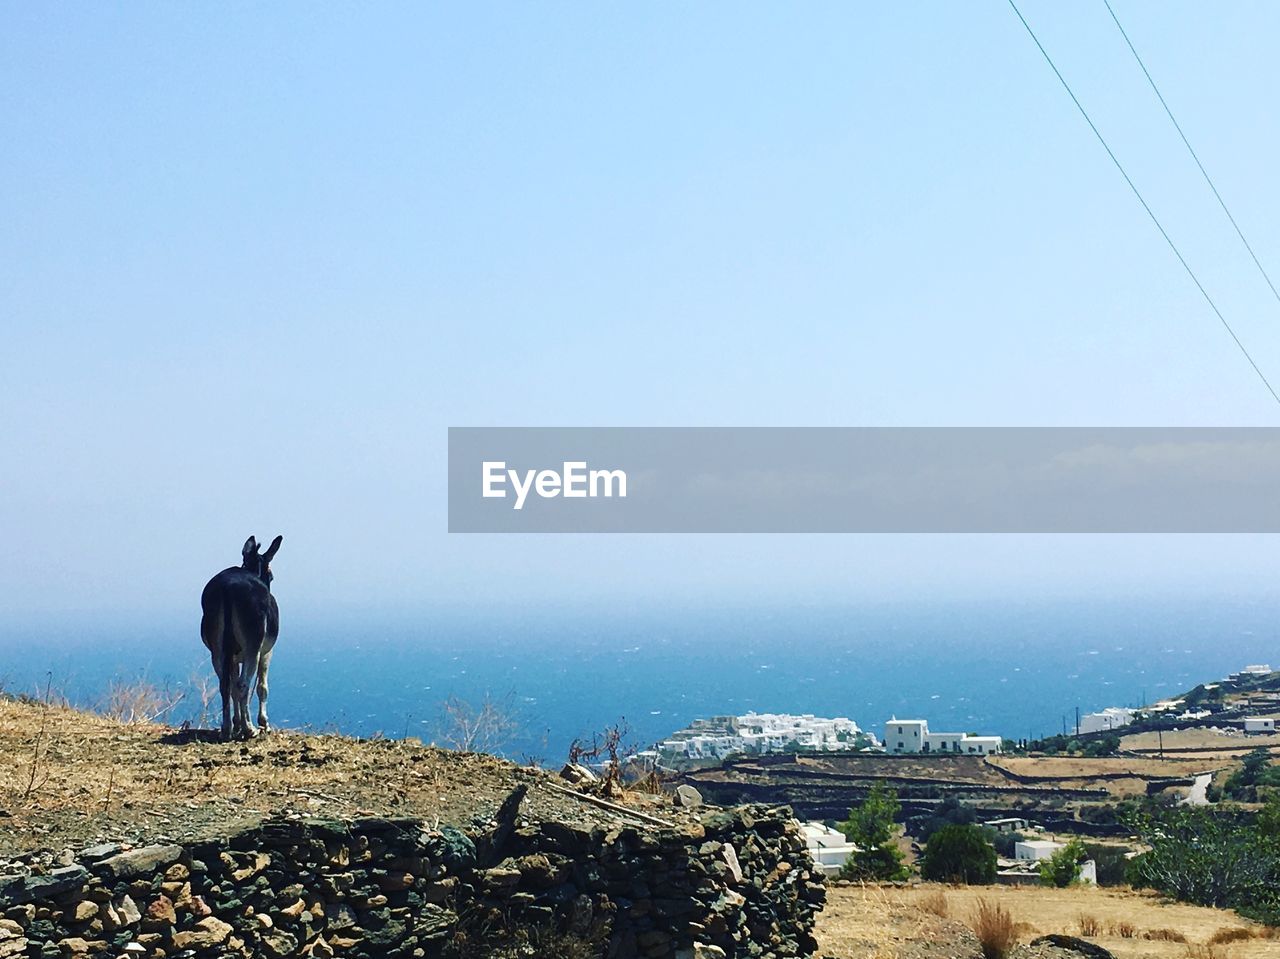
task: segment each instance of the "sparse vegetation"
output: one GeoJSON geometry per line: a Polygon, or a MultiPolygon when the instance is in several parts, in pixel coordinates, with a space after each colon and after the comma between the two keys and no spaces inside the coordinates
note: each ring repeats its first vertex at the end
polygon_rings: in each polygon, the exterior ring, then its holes
{"type": "Polygon", "coordinates": [[[918,901],[920,908],[924,911],[942,918],[947,918],[950,912],[948,899],[945,892],[940,889],[933,889],[921,895],[918,901]]]}
{"type": "Polygon", "coordinates": [[[629,730],[624,717],[617,723],[593,734],[590,743],[577,739],[570,745],[568,759],[571,764],[601,765],[602,759],[601,790],[605,796],[614,796],[623,789],[623,769],[629,758],[625,741],[629,730]]]}
{"type": "Polygon", "coordinates": [[[1018,928],[1009,910],[995,900],[981,899],[976,904],[971,923],[971,927],[979,941],[985,959],[1005,959],[1016,944],[1018,936],[1018,928]]]}
{"type": "Polygon", "coordinates": [[[107,694],[97,711],[110,718],[126,724],[154,723],[169,715],[185,697],[185,691],[172,689],[166,684],[160,687],[142,677],[134,680],[113,679],[110,683],[107,694]]]}
{"type": "Polygon", "coordinates": [[[1132,939],[1136,938],[1138,932],[1137,928],[1133,923],[1125,920],[1112,923],[1110,928],[1113,935],[1123,939],[1132,939]]]}
{"type": "Polygon", "coordinates": [[[1081,936],[1086,937],[1097,937],[1102,933],[1103,925],[1101,921],[1095,916],[1082,913],[1077,920],[1077,925],[1081,936]]]}
{"type": "Polygon", "coordinates": [[[438,725],[438,739],[447,747],[462,752],[483,752],[503,756],[503,751],[511,742],[520,727],[515,715],[513,692],[497,698],[487,691],[481,700],[475,704],[452,695],[441,704],[438,725]]]}
{"type": "Polygon", "coordinates": [[[1163,941],[1180,943],[1184,943],[1188,940],[1185,935],[1179,931],[1167,928],[1157,928],[1149,930],[1143,934],[1143,938],[1150,941],[1163,941]]]}
{"type": "Polygon", "coordinates": [[[1216,931],[1207,941],[1209,945],[1223,945],[1235,942],[1246,941],[1254,938],[1254,931],[1246,927],[1223,927],[1216,931]]]}

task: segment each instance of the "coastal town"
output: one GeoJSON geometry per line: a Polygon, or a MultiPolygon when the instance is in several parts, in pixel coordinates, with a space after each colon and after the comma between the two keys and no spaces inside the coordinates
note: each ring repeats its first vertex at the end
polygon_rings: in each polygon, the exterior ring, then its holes
{"type": "MultiPolygon", "coordinates": [[[[804,753],[932,754],[989,756],[1003,753],[1006,741],[1000,735],[931,731],[927,719],[890,717],[883,724],[883,738],[847,717],[821,717],[814,714],[758,713],[753,711],[740,715],[721,715],[696,719],[649,749],[637,753],[637,758],[668,769],[680,769],[742,757],[804,753]]],[[[1162,700],[1142,707],[1110,706],[1094,712],[1079,714],[1071,731],[1078,737],[1127,729],[1143,721],[1169,720],[1194,724],[1214,714],[1205,704],[1273,674],[1270,664],[1251,664],[1215,683],[1203,684],[1184,697],[1162,700]]],[[[1275,732],[1275,718],[1250,715],[1241,719],[1241,729],[1247,733],[1275,732]]],[[[1280,697],[1263,695],[1255,704],[1260,707],[1280,707],[1280,697]]]]}

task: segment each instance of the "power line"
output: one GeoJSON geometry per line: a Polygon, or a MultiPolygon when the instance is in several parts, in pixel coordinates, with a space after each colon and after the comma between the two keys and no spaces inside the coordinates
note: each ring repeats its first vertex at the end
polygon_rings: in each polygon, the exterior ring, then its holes
{"type": "Polygon", "coordinates": [[[1280,406],[1280,396],[1259,367],[1184,257],[1100,132],[1064,77],[1017,6],[1015,0],[1007,0],[1033,41],[1090,128],[1155,226],[1222,325],[1275,401],[1280,406]]]}
{"type": "Polygon", "coordinates": [[[1280,302],[1280,294],[1225,202],[1210,175],[1202,163],[1146,66],[1119,20],[1114,10],[1108,0],[1103,0],[1104,4],[1166,113],[1232,226],[1278,302],[1280,302]]]}

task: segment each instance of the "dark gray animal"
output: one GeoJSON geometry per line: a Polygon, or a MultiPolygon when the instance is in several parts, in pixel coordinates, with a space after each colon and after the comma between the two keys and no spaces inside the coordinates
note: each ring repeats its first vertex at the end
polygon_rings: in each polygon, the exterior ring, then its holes
{"type": "Polygon", "coordinates": [[[256,674],[258,702],[258,725],[263,732],[269,731],[267,710],[268,672],[272,650],[279,634],[279,608],[269,589],[273,578],[269,564],[283,541],[278,535],[263,554],[252,535],[243,546],[243,565],[225,569],[210,580],[202,592],[201,639],[209,650],[218,679],[222,703],[222,735],[224,739],[253,737],[258,731],[249,720],[250,689],[256,674]]]}

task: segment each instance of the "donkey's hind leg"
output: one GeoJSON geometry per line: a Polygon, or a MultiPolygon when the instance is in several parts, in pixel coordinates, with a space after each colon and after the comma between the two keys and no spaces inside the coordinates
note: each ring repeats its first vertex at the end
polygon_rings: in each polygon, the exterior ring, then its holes
{"type": "Polygon", "coordinates": [[[259,655],[258,675],[257,680],[258,712],[258,723],[262,732],[269,732],[270,728],[267,711],[268,691],[268,673],[272,651],[271,646],[265,643],[259,655]]]}
{"type": "Polygon", "coordinates": [[[235,679],[234,696],[236,715],[235,726],[237,735],[243,738],[251,738],[258,733],[249,718],[249,702],[265,634],[265,624],[262,618],[251,616],[244,616],[234,613],[236,632],[241,654],[239,674],[235,679]]]}

